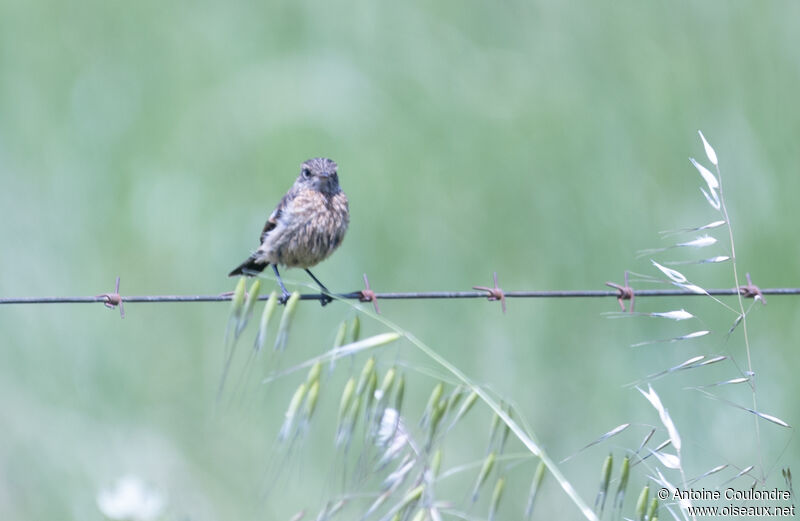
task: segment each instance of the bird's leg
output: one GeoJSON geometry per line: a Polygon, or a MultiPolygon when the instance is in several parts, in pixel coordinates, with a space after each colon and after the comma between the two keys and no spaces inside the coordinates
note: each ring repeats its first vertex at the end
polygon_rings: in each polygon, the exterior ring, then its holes
{"type": "Polygon", "coordinates": [[[310,270],[306,268],[305,270],[312,279],[318,284],[322,291],[320,298],[320,302],[323,307],[334,300],[330,295],[331,292],[316,278],[310,270]]]}
{"type": "Polygon", "coordinates": [[[279,299],[279,304],[285,305],[291,295],[286,288],[281,278],[278,270],[276,265],[272,264],[271,266],[277,279],[277,280],[282,291],[282,295],[279,299]]]}

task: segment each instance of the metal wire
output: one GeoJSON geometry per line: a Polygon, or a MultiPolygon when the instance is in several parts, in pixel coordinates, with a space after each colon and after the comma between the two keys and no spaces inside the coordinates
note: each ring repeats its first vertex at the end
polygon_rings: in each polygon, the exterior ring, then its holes
{"type": "MultiPolygon", "coordinates": [[[[490,295],[485,291],[430,291],[426,292],[372,292],[377,300],[427,299],[465,299],[486,298],[490,295]]],[[[557,290],[553,291],[503,291],[505,298],[594,298],[609,297],[618,298],[620,294],[615,290],[557,290]]],[[[195,302],[223,302],[232,300],[233,295],[228,293],[216,295],[151,295],[141,296],[119,295],[119,301],[127,303],[172,303],[195,302]]],[[[109,294],[93,296],[71,296],[61,297],[57,296],[35,297],[0,297],[0,304],[49,304],[72,303],[109,303],[109,294]]],[[[703,296],[703,294],[680,289],[659,289],[655,290],[635,290],[635,298],[646,297],[703,296]]],[[[760,290],[763,295],[800,295],[800,288],[768,288],[760,290]]],[[[708,289],[707,294],[715,296],[732,296],[738,294],[735,288],[728,289],[708,289]]],[[[359,291],[336,295],[340,299],[365,300],[365,294],[359,291]]],[[[319,300],[322,295],[318,293],[307,293],[300,296],[301,300],[319,300]]],[[[269,295],[261,295],[258,300],[266,300],[269,295]]]]}

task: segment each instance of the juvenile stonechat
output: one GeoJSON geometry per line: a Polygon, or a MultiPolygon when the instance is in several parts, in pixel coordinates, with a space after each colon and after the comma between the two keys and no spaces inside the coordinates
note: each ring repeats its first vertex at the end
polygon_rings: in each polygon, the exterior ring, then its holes
{"type": "Polygon", "coordinates": [[[271,265],[283,294],[281,301],[285,302],[289,295],[279,274],[278,265],[303,268],[322,290],[321,303],[325,305],[332,300],[329,291],[308,269],[329,257],[342,242],[349,223],[349,209],[347,197],[339,185],[336,162],[326,158],[315,158],[305,161],[301,166],[300,173],[290,190],[286,193],[268,219],[260,236],[260,247],[228,276],[255,276],[271,265]]]}

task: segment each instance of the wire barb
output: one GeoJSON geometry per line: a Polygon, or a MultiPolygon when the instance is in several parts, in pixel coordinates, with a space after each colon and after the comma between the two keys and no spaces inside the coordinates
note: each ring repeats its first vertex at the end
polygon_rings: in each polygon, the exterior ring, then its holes
{"type": "Polygon", "coordinates": [[[747,285],[739,287],[743,296],[747,298],[752,298],[757,301],[757,300],[761,300],[762,304],[766,305],[766,301],[760,288],[752,283],[751,276],[749,272],[746,275],[747,285]]]}
{"type": "Polygon", "coordinates": [[[499,287],[498,283],[498,279],[497,272],[494,272],[493,275],[494,287],[478,286],[473,286],[472,289],[484,291],[488,293],[487,297],[489,301],[500,301],[503,313],[507,312],[506,311],[506,299],[504,291],[499,287]]]}
{"type": "Polygon", "coordinates": [[[380,310],[377,301],[377,297],[375,292],[371,289],[369,281],[366,273],[364,273],[363,277],[365,285],[365,289],[360,290],[359,302],[372,302],[375,310],[376,314],[380,314],[380,310]]]}
{"type": "Polygon", "coordinates": [[[107,293],[95,296],[98,298],[102,298],[105,300],[102,301],[105,307],[112,309],[119,307],[120,314],[121,318],[125,318],[124,306],[122,297],[119,293],[120,283],[120,278],[118,275],[116,278],[115,289],[113,293],[107,293]]]}
{"type": "Polygon", "coordinates": [[[631,301],[629,312],[634,313],[635,294],[633,288],[629,284],[629,273],[626,269],[624,273],[624,279],[625,283],[624,286],[611,282],[606,282],[606,285],[615,289],[618,291],[617,299],[622,311],[626,311],[623,300],[629,300],[631,301]]]}

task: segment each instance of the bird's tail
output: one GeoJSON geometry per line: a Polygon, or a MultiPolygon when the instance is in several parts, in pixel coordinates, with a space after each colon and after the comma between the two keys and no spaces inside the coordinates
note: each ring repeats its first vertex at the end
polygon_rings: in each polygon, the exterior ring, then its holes
{"type": "Polygon", "coordinates": [[[269,264],[268,262],[257,259],[256,255],[253,254],[239,266],[229,273],[229,277],[238,276],[238,275],[253,276],[263,271],[269,264]]]}

